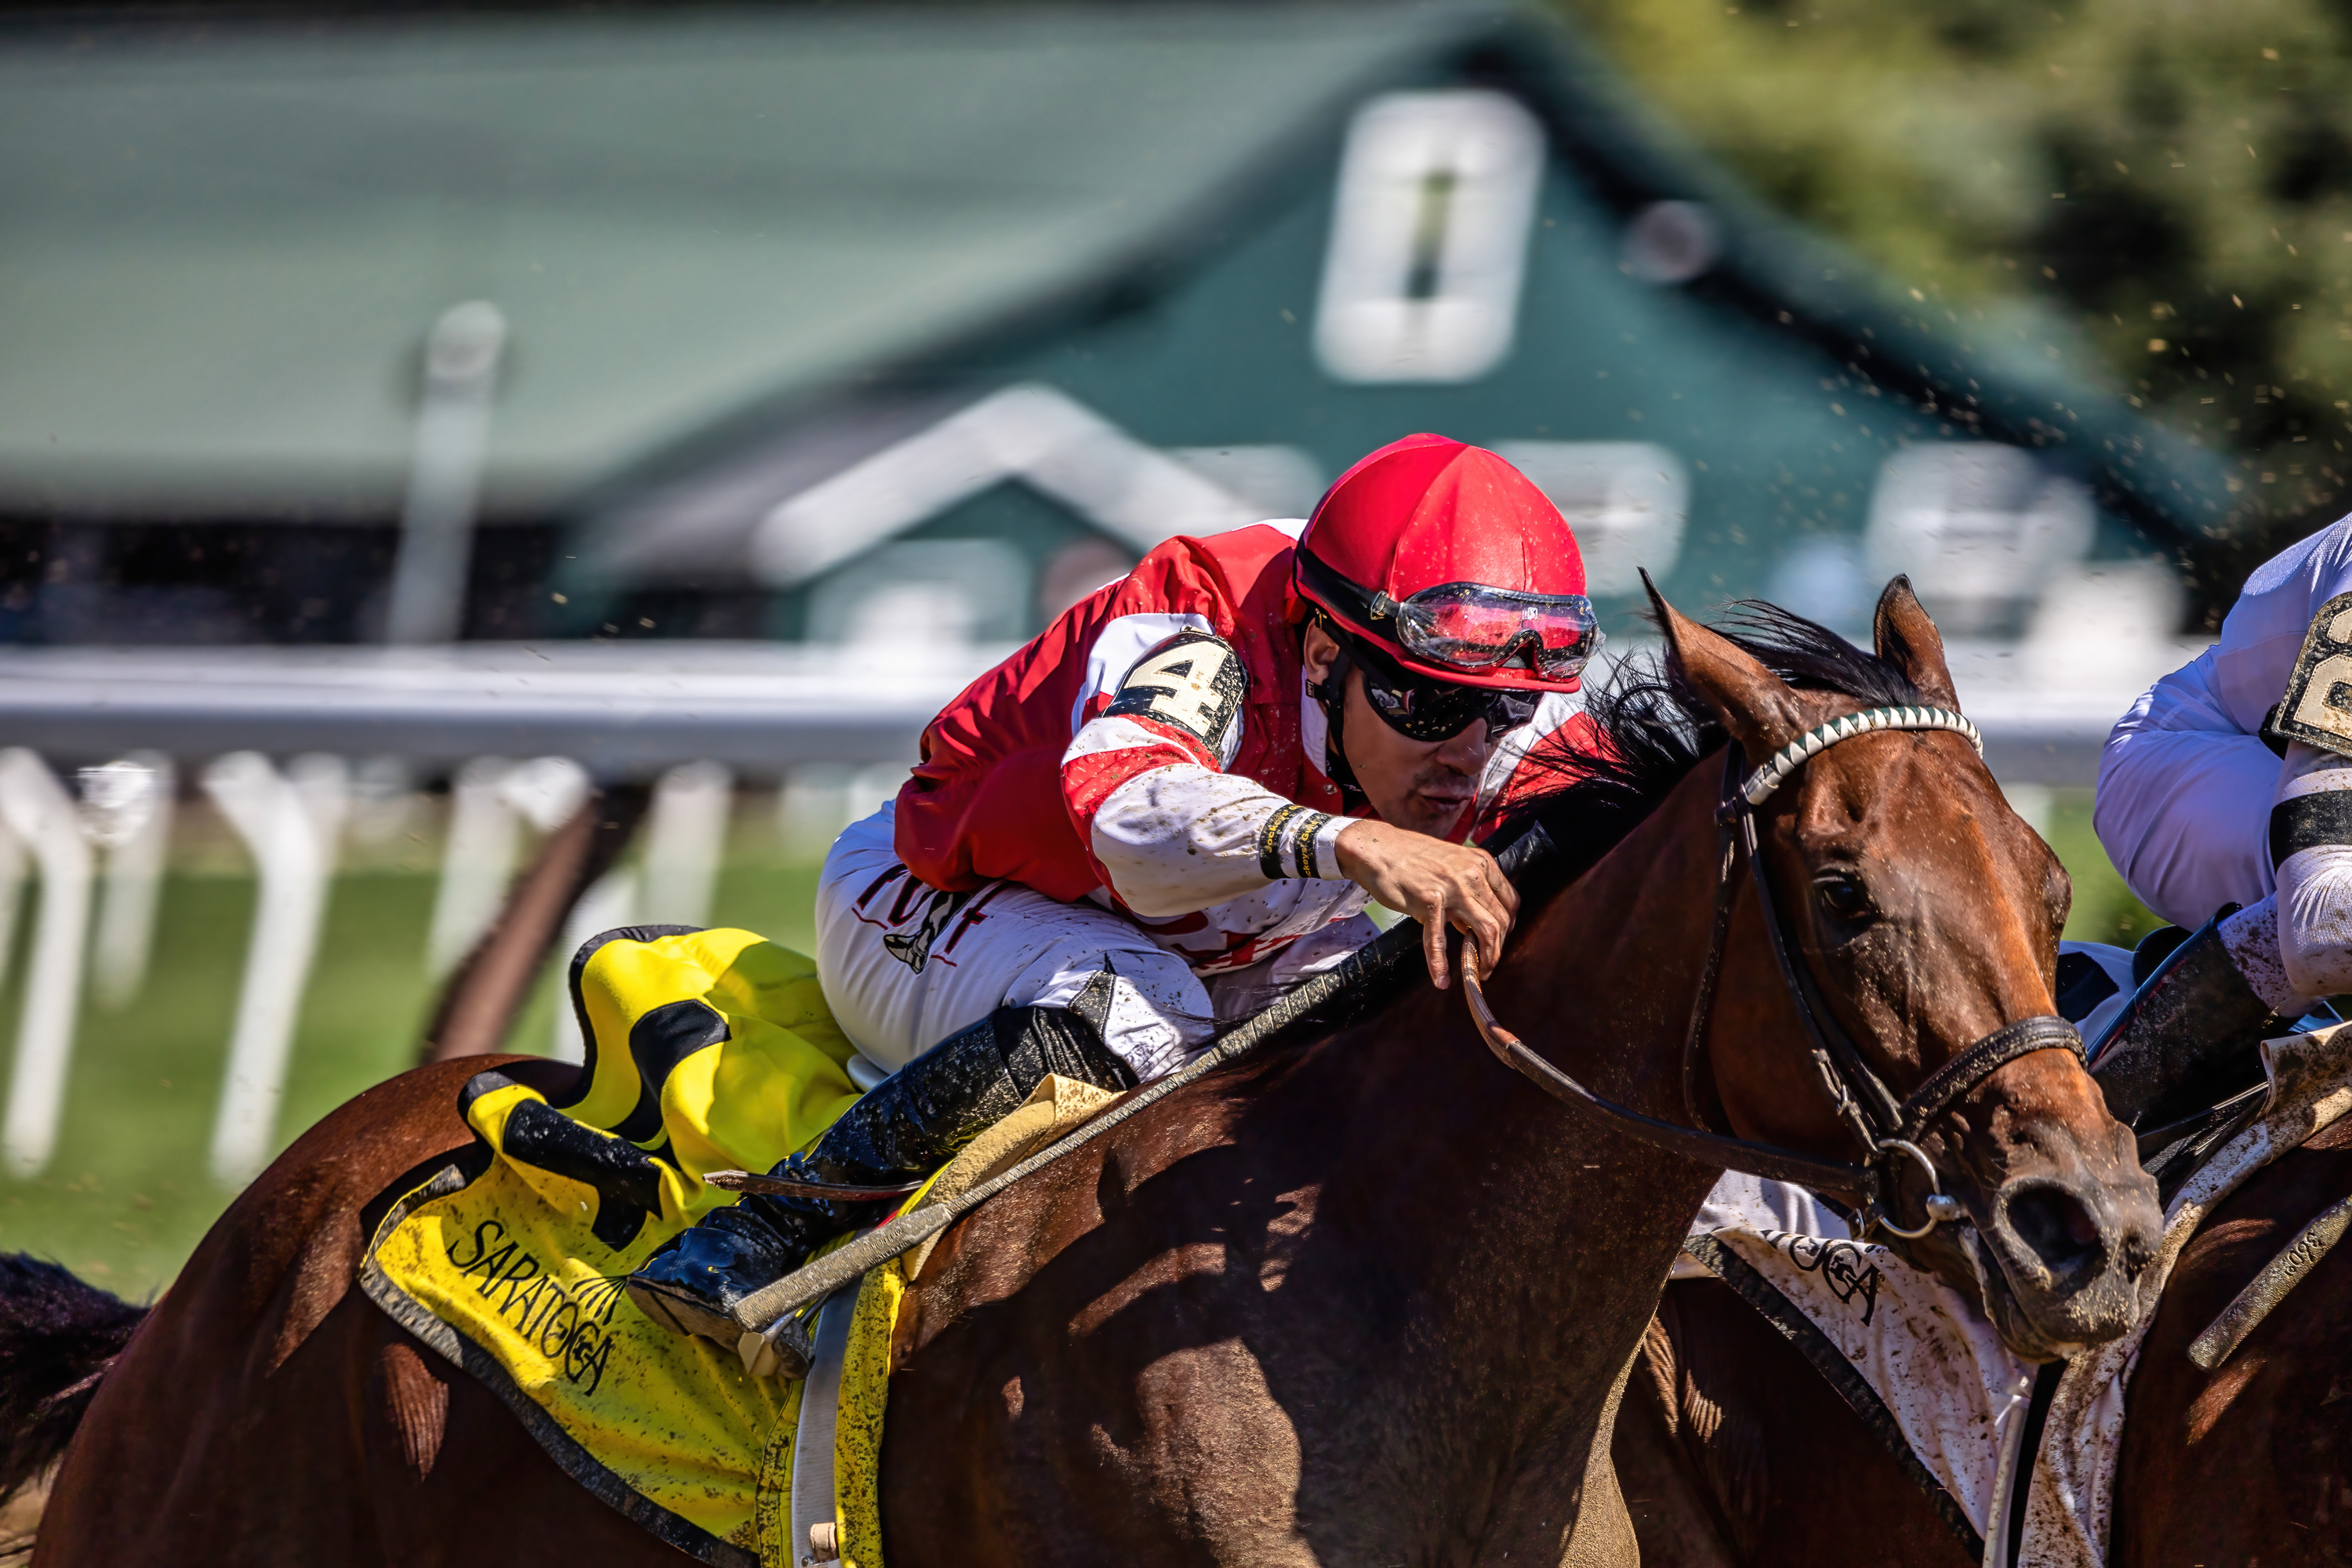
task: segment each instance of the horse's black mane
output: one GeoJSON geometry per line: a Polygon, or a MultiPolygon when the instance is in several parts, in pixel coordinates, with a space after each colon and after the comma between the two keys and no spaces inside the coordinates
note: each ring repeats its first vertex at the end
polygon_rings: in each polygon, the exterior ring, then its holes
{"type": "MultiPolygon", "coordinates": [[[[1506,858],[1524,895],[1541,896],[1580,876],[1648,817],[1695,766],[1721,749],[1728,738],[1710,708],[1660,650],[1628,657],[1586,700],[1591,728],[1563,736],[1565,745],[1548,748],[1534,759],[1557,771],[1560,783],[1530,797],[1487,842],[1506,858]]],[[[1925,700],[1902,669],[1818,624],[1767,602],[1741,601],[1716,630],[1796,689],[1841,694],[1870,706],[1917,704],[1925,700]]]]}

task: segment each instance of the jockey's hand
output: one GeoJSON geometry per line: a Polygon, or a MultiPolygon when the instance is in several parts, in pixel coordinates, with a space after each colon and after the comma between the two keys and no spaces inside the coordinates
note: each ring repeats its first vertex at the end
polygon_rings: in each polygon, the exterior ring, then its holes
{"type": "Polygon", "coordinates": [[[1498,957],[1517,910],[1517,894],[1492,856],[1485,851],[1373,820],[1359,820],[1341,831],[1335,842],[1340,872],[1385,906],[1410,914],[1423,923],[1427,964],[1433,984],[1442,990],[1450,984],[1445,933],[1449,927],[1463,931],[1476,942],[1483,978],[1498,957]]]}

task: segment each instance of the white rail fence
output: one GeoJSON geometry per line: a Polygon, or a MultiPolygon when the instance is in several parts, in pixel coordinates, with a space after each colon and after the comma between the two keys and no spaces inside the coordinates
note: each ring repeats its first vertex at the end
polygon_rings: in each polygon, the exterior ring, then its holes
{"type": "MultiPolygon", "coordinates": [[[[373,648],[0,648],[0,980],[16,947],[12,927],[29,876],[38,887],[0,1133],[0,1166],[19,1178],[45,1170],[55,1151],[83,997],[111,1011],[136,996],[145,978],[179,784],[174,759],[228,824],[253,865],[258,889],[209,1145],[212,1173],[230,1185],[250,1179],[272,1151],[302,997],[318,952],[329,890],[351,841],[385,843],[415,818],[417,777],[446,776],[450,806],[419,990],[444,980],[498,914],[530,835],[545,835],[578,811],[596,779],[654,782],[639,853],[582,897],[566,924],[567,942],[625,922],[706,922],[739,778],[782,780],[780,824],[789,837],[825,835],[896,788],[927,719],[1003,650],[816,651],[769,644],[556,644],[373,648]]],[[[543,1048],[577,1060],[583,1048],[565,1008],[543,1048]]]]}
{"type": "MultiPolygon", "coordinates": [[[[38,893],[0,1140],[8,1174],[37,1176],[55,1154],[82,997],[115,1012],[138,997],[152,945],[175,803],[173,762],[154,752],[82,769],[70,783],[28,749],[0,751],[0,979],[4,979],[28,871],[38,893]]],[[[209,1170],[231,1187],[255,1176],[271,1155],[300,1011],[353,813],[353,768],[332,753],[302,753],[282,765],[248,750],[219,757],[202,769],[197,783],[251,859],[257,889],[210,1141],[209,1170]]],[[[545,836],[585,805],[593,782],[581,765],[562,756],[515,761],[492,757],[469,761],[455,775],[420,986],[442,982],[494,921],[525,856],[524,826],[545,836]]],[[[656,782],[636,858],[604,877],[576,902],[557,948],[559,960],[598,931],[630,923],[699,925],[708,921],[737,793],[734,770],[706,759],[667,768],[656,782]]],[[[780,834],[811,845],[879,802],[906,776],[902,763],[862,768],[818,765],[798,770],[777,794],[780,834]]],[[[568,1008],[555,1008],[547,1054],[578,1062],[583,1048],[568,1008]]]]}
{"type": "MultiPolygon", "coordinates": [[[[38,867],[41,898],[22,1005],[7,1110],[0,1123],[0,1138],[10,1163],[22,1174],[39,1171],[53,1152],[77,1022],[93,866],[92,834],[74,799],[37,755],[20,747],[0,752],[0,818],[13,842],[29,850],[38,867]]],[[[11,850],[20,865],[22,850],[11,850]]]]}
{"type": "MultiPolygon", "coordinates": [[[[655,782],[639,854],[587,891],[572,910],[559,952],[619,923],[705,923],[739,778],[778,781],[778,826],[787,839],[821,840],[897,789],[924,722],[1002,650],[835,649],[694,644],[459,645],[412,649],[1,649],[0,789],[0,979],[5,979],[26,877],[39,884],[0,1132],[0,1165],[19,1178],[42,1172],[54,1154],[82,997],[112,1010],[136,996],[146,973],[179,786],[174,757],[229,825],[253,863],[258,891],[210,1142],[212,1173],[229,1185],[248,1180],[268,1157],[331,884],[350,840],[385,842],[415,816],[417,777],[446,776],[450,805],[419,989],[444,979],[497,916],[530,834],[545,835],[579,810],[596,778],[655,782]]],[[[2106,637],[2094,616],[2065,649],[1956,642],[1952,660],[1965,705],[1985,732],[1993,769],[2030,809],[2053,786],[2089,785],[2107,728],[2150,679],[2194,654],[2197,645],[2106,637]]],[[[546,1051],[576,1061],[583,1049],[568,1009],[557,1007],[546,1051]]]]}

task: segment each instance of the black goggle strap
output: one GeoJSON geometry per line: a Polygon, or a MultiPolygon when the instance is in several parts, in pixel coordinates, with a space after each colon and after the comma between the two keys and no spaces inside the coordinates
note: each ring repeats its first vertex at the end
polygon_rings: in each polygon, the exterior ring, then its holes
{"type": "Polygon", "coordinates": [[[1407,704],[1400,694],[1411,686],[1426,684],[1404,672],[1381,650],[1367,642],[1339,616],[1344,615],[1366,627],[1385,617],[1393,625],[1397,604],[1383,592],[1373,595],[1343,576],[1302,546],[1297,557],[1300,581],[1337,606],[1336,613],[1318,605],[1314,607],[1315,620],[1338,640],[1358,652],[1358,666],[1365,670],[1368,686],[1376,681],[1392,695],[1393,708],[1375,698],[1374,704],[1387,717],[1405,711],[1407,704]]]}
{"type": "MultiPolygon", "coordinates": [[[[1383,592],[1367,592],[1302,546],[1297,555],[1298,580],[1361,625],[1370,626],[1384,619],[1396,626],[1402,605],[1383,592]]],[[[1563,663],[1580,667],[1597,646],[1597,627],[1591,628],[1573,649],[1547,650],[1538,634],[1530,630],[1515,637],[1493,662],[1497,667],[1524,653],[1530,668],[1553,675],[1563,663]]],[[[1544,602],[1549,595],[1499,589],[1486,590],[1505,597],[1533,603],[1544,602]]]]}
{"type": "Polygon", "coordinates": [[[1345,753],[1342,731],[1348,675],[1354,664],[1349,640],[1318,608],[1314,615],[1313,623],[1321,626],[1339,646],[1325,682],[1307,682],[1307,690],[1324,709],[1327,734],[1326,755],[1322,762],[1327,776],[1341,789],[1343,808],[1352,809],[1366,799],[1345,753]]]}
{"type": "MultiPolygon", "coordinates": [[[[1336,606],[1339,613],[1349,616],[1361,625],[1370,626],[1373,618],[1371,595],[1301,545],[1296,556],[1299,583],[1336,606]]],[[[1318,605],[1318,616],[1329,626],[1331,617],[1318,605]]]]}

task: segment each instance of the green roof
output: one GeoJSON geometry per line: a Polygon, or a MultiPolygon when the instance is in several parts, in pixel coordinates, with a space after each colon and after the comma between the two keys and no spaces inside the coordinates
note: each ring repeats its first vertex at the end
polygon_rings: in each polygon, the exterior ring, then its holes
{"type": "Polygon", "coordinates": [[[444,309],[477,297],[496,302],[513,328],[487,478],[492,510],[542,511],[715,424],[983,328],[1180,235],[1284,140],[1328,123],[1335,104],[1491,11],[1218,7],[1041,11],[808,11],[14,26],[0,43],[0,505],[85,512],[383,517],[396,506],[408,462],[421,337],[444,309]]]}

